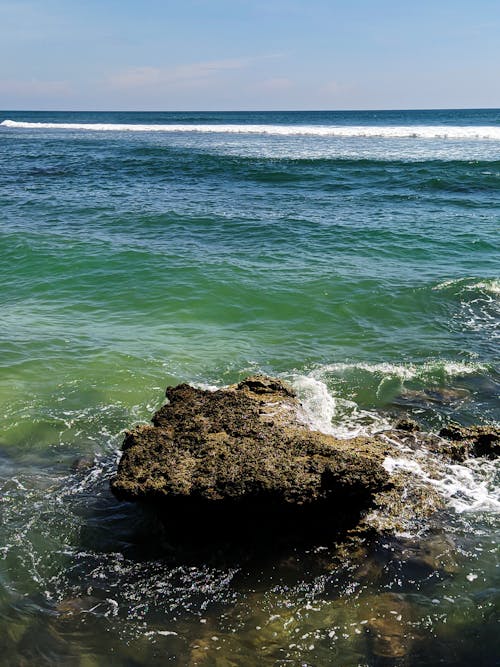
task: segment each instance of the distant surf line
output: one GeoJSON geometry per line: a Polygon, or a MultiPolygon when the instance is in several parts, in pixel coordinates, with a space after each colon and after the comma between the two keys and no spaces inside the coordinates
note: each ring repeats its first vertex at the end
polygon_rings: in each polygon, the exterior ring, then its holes
{"type": "Polygon", "coordinates": [[[392,126],[388,125],[382,126],[316,125],[214,124],[148,124],[82,123],[26,122],[7,119],[0,123],[1,127],[19,129],[47,129],[104,132],[148,132],[246,134],[280,136],[311,136],[328,137],[405,139],[500,140],[500,127],[494,126],[399,125],[392,126]]]}

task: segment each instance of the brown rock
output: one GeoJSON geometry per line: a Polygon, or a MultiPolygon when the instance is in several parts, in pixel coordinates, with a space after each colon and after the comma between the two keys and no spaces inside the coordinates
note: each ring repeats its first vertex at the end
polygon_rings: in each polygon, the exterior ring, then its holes
{"type": "Polygon", "coordinates": [[[391,593],[385,593],[373,598],[372,615],[367,624],[372,654],[377,657],[394,659],[406,656],[410,650],[413,638],[408,623],[410,612],[409,606],[402,595],[391,593]]]}
{"type": "Polygon", "coordinates": [[[412,433],[421,431],[419,424],[415,421],[411,419],[407,418],[401,418],[395,423],[394,427],[396,430],[400,430],[412,433]]]}
{"type": "Polygon", "coordinates": [[[495,458],[500,455],[500,428],[492,425],[484,426],[477,426],[465,427],[455,423],[451,423],[440,430],[439,435],[444,438],[459,444],[458,446],[462,448],[465,454],[482,457],[495,458]]]}
{"type": "Polygon", "coordinates": [[[300,404],[290,387],[276,379],[254,376],[232,387],[213,392],[195,388],[185,384],[166,389],[169,402],[153,416],[153,426],[140,426],[127,433],[117,474],[111,481],[112,491],[119,499],[155,503],[173,520],[191,526],[192,519],[201,528],[257,532],[267,523],[279,530],[281,526],[327,526],[348,523],[370,504],[375,493],[388,486],[388,474],[382,466],[386,447],[382,442],[372,439],[339,440],[331,436],[309,430],[300,420],[300,404]]]}

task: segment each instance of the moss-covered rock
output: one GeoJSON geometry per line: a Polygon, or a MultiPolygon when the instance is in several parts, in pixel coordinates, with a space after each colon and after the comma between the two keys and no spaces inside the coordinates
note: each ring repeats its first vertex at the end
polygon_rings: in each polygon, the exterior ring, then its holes
{"type": "Polygon", "coordinates": [[[193,526],[193,520],[200,531],[210,525],[210,533],[219,526],[224,530],[258,532],[266,523],[278,531],[281,526],[308,526],[313,527],[351,524],[361,511],[370,505],[375,494],[388,486],[389,478],[383,464],[388,445],[375,439],[358,438],[342,440],[311,430],[300,421],[300,404],[290,387],[276,379],[254,376],[234,386],[213,392],[183,384],[167,388],[168,403],[153,416],[153,426],[140,426],[127,433],[117,474],[111,481],[112,492],[122,500],[152,502],[167,513],[170,521],[193,526]]]}
{"type": "Polygon", "coordinates": [[[491,458],[497,458],[500,454],[500,428],[492,425],[476,426],[465,427],[454,423],[450,423],[439,432],[440,436],[457,444],[463,450],[464,456],[475,456],[491,458]]]}

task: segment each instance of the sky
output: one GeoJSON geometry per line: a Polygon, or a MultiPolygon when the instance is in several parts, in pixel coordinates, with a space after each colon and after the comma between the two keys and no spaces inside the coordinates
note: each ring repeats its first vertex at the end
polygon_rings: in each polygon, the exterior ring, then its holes
{"type": "Polygon", "coordinates": [[[500,107],[500,0],[287,0],[34,0],[30,1],[0,0],[0,108],[54,110],[202,110],[472,108],[500,107]]]}

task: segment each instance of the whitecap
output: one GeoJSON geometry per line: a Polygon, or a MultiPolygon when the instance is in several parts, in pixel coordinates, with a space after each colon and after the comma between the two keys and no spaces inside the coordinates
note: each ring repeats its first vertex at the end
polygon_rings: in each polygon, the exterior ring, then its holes
{"type": "Polygon", "coordinates": [[[285,136],[352,137],[379,138],[389,138],[471,140],[493,140],[500,141],[500,127],[492,126],[404,125],[391,126],[317,125],[229,124],[148,124],[113,123],[70,123],[17,121],[6,119],[0,125],[7,128],[28,129],[46,129],[75,130],[101,132],[173,132],[178,133],[185,132],[231,134],[251,134],[285,136]]]}
{"type": "Polygon", "coordinates": [[[477,279],[470,277],[472,278],[466,278],[450,279],[442,282],[436,285],[432,288],[435,291],[441,291],[456,287],[460,293],[474,291],[479,291],[493,295],[500,295],[500,279],[496,278],[481,279],[477,279]]]}
{"type": "Polygon", "coordinates": [[[382,415],[368,410],[361,409],[356,402],[334,395],[330,392],[326,383],[313,375],[315,374],[305,375],[296,374],[290,377],[292,384],[301,402],[301,415],[299,415],[310,428],[343,439],[349,439],[360,435],[374,433],[388,427],[389,423],[382,415]]]}
{"type": "Polygon", "coordinates": [[[445,369],[450,375],[476,372],[481,364],[439,361],[420,365],[392,364],[330,364],[305,375],[296,374],[290,379],[302,403],[304,421],[312,428],[339,438],[350,438],[360,435],[370,436],[378,433],[400,450],[400,457],[388,456],[383,465],[390,474],[401,471],[406,473],[435,489],[445,500],[447,506],[458,514],[484,511],[498,513],[500,509],[500,487],[498,483],[500,472],[500,462],[481,458],[467,460],[462,463],[450,463],[423,448],[413,451],[383,433],[392,426],[389,419],[375,412],[360,408],[355,402],[340,397],[330,390],[325,381],[319,378],[323,372],[360,368],[371,373],[393,374],[405,379],[412,379],[432,369],[445,369]]]}
{"type": "Polygon", "coordinates": [[[313,371],[313,377],[321,377],[328,373],[341,374],[351,371],[361,371],[371,374],[398,378],[402,380],[423,379],[436,373],[443,373],[450,377],[467,375],[487,371],[487,365],[477,362],[466,362],[436,359],[421,363],[400,363],[382,362],[378,363],[358,362],[341,362],[324,365],[313,371]]]}

